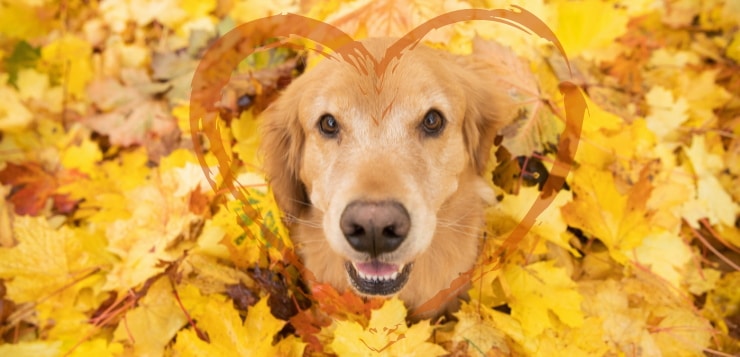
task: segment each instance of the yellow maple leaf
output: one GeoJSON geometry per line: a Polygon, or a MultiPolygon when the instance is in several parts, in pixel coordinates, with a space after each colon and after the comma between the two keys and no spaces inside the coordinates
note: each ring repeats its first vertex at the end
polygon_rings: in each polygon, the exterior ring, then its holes
{"type": "Polygon", "coordinates": [[[64,194],[69,194],[72,199],[81,200],[75,213],[75,217],[79,219],[83,218],[89,223],[107,223],[130,217],[131,213],[128,206],[127,192],[146,183],[151,179],[152,171],[146,164],[148,160],[146,151],[143,147],[135,150],[120,153],[115,160],[104,160],[96,166],[97,170],[88,173],[90,177],[84,180],[78,180],[60,188],[58,192],[64,194]]]}
{"type": "Polygon", "coordinates": [[[367,327],[364,327],[357,322],[336,320],[330,328],[335,332],[330,346],[333,352],[340,356],[436,356],[448,354],[442,347],[427,341],[433,330],[427,319],[409,327],[407,325],[405,319],[407,312],[402,302],[395,297],[385,302],[380,309],[372,311],[370,320],[367,327]]]}
{"type": "Polygon", "coordinates": [[[0,355],[4,356],[23,357],[55,357],[61,355],[60,347],[61,343],[57,341],[24,341],[16,344],[4,344],[0,345],[0,355]]]}
{"type": "MultiPolygon", "coordinates": [[[[569,251],[576,256],[580,254],[568,243],[569,237],[566,233],[567,225],[562,217],[560,208],[572,200],[572,192],[564,190],[557,193],[553,202],[538,216],[537,220],[528,233],[525,241],[531,246],[524,249],[531,251],[535,254],[542,254],[548,251],[545,242],[551,242],[569,251]]],[[[511,195],[505,194],[501,204],[496,205],[487,211],[487,222],[498,226],[504,216],[509,222],[518,222],[522,221],[535,201],[539,198],[540,193],[537,187],[521,187],[517,195],[511,195]]],[[[509,229],[514,229],[510,224],[509,229]]],[[[490,227],[494,230],[499,228],[490,227]]]]}
{"type": "Polygon", "coordinates": [[[662,233],[651,234],[643,238],[641,244],[634,249],[634,256],[633,260],[640,265],[649,267],[651,271],[664,279],[669,283],[676,288],[680,288],[685,269],[686,264],[692,261],[693,255],[691,249],[678,234],[667,232],[660,232],[662,233]]]}
{"type": "Polygon", "coordinates": [[[102,338],[96,338],[83,342],[74,348],[68,355],[71,357],[85,357],[89,356],[104,357],[122,356],[124,352],[124,348],[120,343],[114,342],[109,343],[107,338],[100,337],[102,338]]]}
{"type": "Polygon", "coordinates": [[[718,70],[704,70],[696,75],[681,75],[677,77],[678,81],[678,86],[688,103],[688,107],[691,119],[683,125],[698,128],[704,128],[709,125],[716,117],[714,110],[723,106],[732,98],[731,94],[724,88],[716,83],[717,79],[718,70]]]}
{"type": "Polygon", "coordinates": [[[66,88],[67,92],[74,97],[80,99],[85,98],[86,94],[85,89],[88,83],[93,78],[92,61],[92,47],[90,43],[83,39],[70,34],[67,34],[41,48],[41,57],[50,72],[55,75],[66,88]]]}
{"type": "Polygon", "coordinates": [[[643,306],[633,307],[629,305],[629,296],[622,289],[618,282],[611,280],[597,281],[585,284],[580,289],[584,297],[583,309],[587,314],[601,317],[602,337],[612,350],[626,350],[630,348],[638,348],[646,355],[660,355],[660,352],[649,334],[645,320],[646,313],[643,306]]]}
{"type": "Polygon", "coordinates": [[[618,116],[605,110],[591,100],[590,96],[585,96],[587,107],[587,115],[583,123],[582,133],[587,134],[595,131],[608,130],[616,130],[622,127],[624,120],[618,116]]]}
{"type": "Polygon", "coordinates": [[[24,68],[18,72],[16,83],[20,97],[24,100],[31,100],[37,105],[54,113],[58,113],[62,110],[63,98],[63,92],[62,87],[58,86],[51,87],[48,75],[40,72],[32,68],[24,68]]]}
{"type": "Polygon", "coordinates": [[[3,74],[0,74],[0,95],[3,99],[0,103],[0,129],[4,132],[19,132],[26,128],[33,120],[32,114],[22,101],[18,92],[4,83],[7,81],[7,75],[3,74]]]}
{"type": "Polygon", "coordinates": [[[580,305],[583,298],[576,289],[576,283],[572,281],[564,268],[555,267],[554,261],[542,261],[523,267],[516,265],[509,265],[505,267],[503,275],[510,292],[509,306],[511,307],[511,316],[521,323],[524,336],[531,338],[535,338],[545,330],[554,327],[549,316],[550,311],[564,324],[573,327],[578,327],[583,324],[584,318],[580,305]]]}
{"type": "Polygon", "coordinates": [[[718,180],[716,175],[724,166],[723,160],[719,155],[708,150],[705,136],[695,135],[692,139],[691,146],[685,149],[686,154],[689,158],[696,180],[696,190],[692,192],[691,199],[684,203],[682,214],[689,224],[696,228],[699,220],[706,217],[711,224],[719,223],[732,227],[736,215],[740,212],[740,206],[730,195],[718,180]]]}
{"type": "Polygon", "coordinates": [[[96,171],[96,165],[102,160],[103,155],[97,144],[88,138],[85,138],[79,145],[71,146],[62,152],[61,161],[63,166],[69,169],[77,169],[82,172],[91,175],[96,171]]]}
{"type": "Polygon", "coordinates": [[[52,11],[39,6],[44,4],[34,4],[29,1],[5,1],[0,4],[0,33],[10,38],[25,39],[30,39],[47,33],[57,21],[50,21],[48,14],[45,19],[40,19],[39,15],[52,11]]]}
{"type": "Polygon", "coordinates": [[[233,152],[250,168],[260,168],[257,152],[260,141],[260,136],[258,132],[259,123],[254,116],[251,110],[249,111],[244,111],[238,119],[232,120],[231,125],[232,133],[236,142],[233,147],[233,152]]]}
{"type": "MultiPolygon", "coordinates": [[[[289,12],[298,13],[299,9],[296,2],[291,0],[279,0],[275,1],[245,1],[235,2],[229,14],[236,21],[239,23],[243,23],[255,20],[263,17],[275,15],[284,12],[289,12]]],[[[313,6],[311,10],[316,10],[324,8],[326,6],[313,6]]],[[[336,4],[338,2],[328,2],[326,3],[322,3],[322,5],[336,4]]]]}
{"type": "Polygon", "coordinates": [[[164,270],[163,262],[173,261],[179,257],[185,247],[178,246],[179,242],[190,239],[190,226],[200,218],[189,210],[189,201],[184,197],[177,197],[173,195],[176,183],[162,180],[161,185],[146,185],[126,192],[127,198],[126,204],[131,216],[125,219],[115,220],[106,227],[105,234],[109,241],[108,250],[121,259],[108,274],[105,289],[116,290],[127,290],[136,286],[164,270]]]}
{"type": "Polygon", "coordinates": [[[482,306],[474,302],[464,302],[460,309],[455,315],[458,320],[454,327],[452,341],[458,343],[463,342],[467,342],[476,350],[482,353],[487,353],[492,350],[503,355],[509,355],[511,351],[509,349],[504,331],[498,328],[492,314],[482,311],[482,306]]]}
{"type": "Polygon", "coordinates": [[[728,332],[730,327],[727,324],[726,317],[733,316],[740,312],[740,272],[735,271],[724,275],[716,284],[715,288],[707,294],[706,304],[703,309],[706,316],[712,320],[717,325],[718,329],[724,332],[728,332]]]}
{"type": "Polygon", "coordinates": [[[649,114],[646,118],[647,126],[659,139],[664,139],[670,135],[688,119],[688,104],[685,98],[681,97],[675,98],[672,92],[660,86],[654,86],[646,95],[646,101],[650,109],[649,114]]]}
{"type": "Polygon", "coordinates": [[[305,344],[293,336],[286,338],[276,344],[272,344],[276,334],[282,329],[286,322],[275,318],[270,312],[266,296],[248,310],[246,319],[242,322],[238,312],[234,310],[232,302],[222,297],[212,296],[201,296],[196,292],[190,292],[187,297],[183,295],[183,303],[191,315],[197,322],[197,328],[207,333],[209,342],[201,340],[193,329],[182,330],[177,334],[176,341],[172,348],[177,353],[183,356],[223,356],[227,355],[248,356],[302,356],[305,344]]]}
{"type": "Polygon", "coordinates": [[[562,44],[567,55],[572,57],[587,53],[592,56],[603,53],[603,49],[614,43],[616,38],[623,34],[627,28],[628,17],[624,15],[626,10],[610,3],[598,0],[572,1],[560,0],[554,3],[557,9],[557,25],[554,31],[562,44]],[[601,49],[602,53],[596,52],[601,49]]]}
{"type": "Polygon", "coordinates": [[[627,253],[640,244],[643,238],[652,232],[656,228],[651,226],[648,220],[652,213],[647,211],[646,206],[652,187],[647,177],[643,177],[630,190],[626,195],[618,191],[611,173],[598,170],[588,166],[582,166],[573,172],[572,185],[575,199],[562,208],[562,215],[568,225],[580,229],[589,236],[600,239],[609,249],[610,253],[614,259],[623,264],[627,261],[627,253]]]}
{"type": "Polygon", "coordinates": [[[733,37],[732,41],[731,42],[726,49],[726,56],[732,59],[737,63],[740,64],[740,33],[736,33],[733,37]]]}
{"type": "Polygon", "coordinates": [[[71,229],[65,226],[58,229],[53,228],[43,217],[33,217],[25,216],[16,218],[13,223],[13,231],[18,245],[12,248],[0,247],[0,278],[6,279],[7,296],[17,303],[30,302],[36,301],[40,296],[44,296],[68,284],[74,272],[70,271],[70,263],[68,255],[65,249],[68,242],[74,239],[74,234],[71,229]]]}
{"type": "Polygon", "coordinates": [[[135,355],[142,356],[159,356],[163,354],[164,349],[175,335],[187,322],[187,318],[175,298],[171,282],[168,277],[162,277],[152,284],[144,297],[140,299],[137,306],[127,312],[124,317],[125,323],[119,324],[113,334],[113,340],[122,343],[135,355]]]}

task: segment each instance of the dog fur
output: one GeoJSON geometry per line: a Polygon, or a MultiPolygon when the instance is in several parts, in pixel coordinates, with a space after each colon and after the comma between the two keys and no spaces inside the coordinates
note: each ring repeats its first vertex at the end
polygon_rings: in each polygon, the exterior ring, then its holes
{"type": "MultiPolygon", "coordinates": [[[[411,222],[408,234],[397,249],[377,257],[381,262],[397,264],[413,263],[407,282],[397,294],[412,310],[445,289],[462,273],[472,268],[477,259],[485,205],[495,200],[490,186],[483,178],[495,136],[506,123],[502,117],[503,94],[496,82],[496,65],[474,56],[458,56],[419,45],[390,62],[385,72],[377,76],[372,59],[361,59],[354,63],[327,58],[296,79],[262,115],[262,148],[265,172],[278,204],[284,212],[297,250],[306,267],[319,282],[329,283],[339,290],[353,289],[345,264],[349,261],[367,261],[371,257],[352,248],[342,233],[339,221],[346,207],[354,201],[396,201],[405,207],[411,222]],[[445,126],[438,136],[427,136],[419,127],[429,109],[437,110],[445,118],[445,126]],[[337,137],[326,137],[318,128],[318,122],[324,114],[333,115],[340,128],[337,137]]],[[[376,60],[380,60],[393,40],[375,39],[362,42],[376,60]]],[[[434,309],[433,316],[457,306],[457,298],[434,309]]]]}

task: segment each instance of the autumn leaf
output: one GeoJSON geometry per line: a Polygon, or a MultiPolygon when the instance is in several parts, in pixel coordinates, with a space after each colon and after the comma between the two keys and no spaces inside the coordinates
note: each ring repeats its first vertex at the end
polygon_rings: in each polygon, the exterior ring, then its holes
{"type": "Polygon", "coordinates": [[[654,227],[650,225],[649,220],[652,213],[647,210],[646,205],[652,188],[647,177],[643,176],[626,194],[617,191],[614,179],[611,173],[596,170],[587,166],[583,166],[574,171],[572,186],[574,191],[574,200],[562,208],[563,217],[570,226],[580,229],[591,237],[599,239],[608,247],[613,258],[622,263],[626,262],[628,252],[639,245],[644,237],[654,231],[654,227]]]}
{"type": "Polygon", "coordinates": [[[167,85],[153,83],[145,72],[134,70],[122,70],[122,83],[112,78],[97,80],[91,83],[88,91],[89,99],[103,112],[82,120],[85,124],[100,134],[107,135],[113,144],[128,146],[135,144],[141,144],[148,140],[158,139],[172,132],[176,127],[166,103],[155,99],[154,95],[167,91],[167,85]]]}
{"type": "Polygon", "coordinates": [[[556,32],[568,56],[576,56],[584,52],[590,51],[589,55],[594,55],[609,45],[614,43],[616,38],[626,31],[627,17],[623,16],[624,10],[611,4],[596,0],[587,0],[583,1],[557,1],[555,5],[558,13],[556,32]]]}
{"type": "Polygon", "coordinates": [[[194,310],[189,310],[193,318],[198,321],[197,328],[205,332],[208,337],[208,341],[202,341],[193,329],[182,330],[177,335],[173,350],[183,356],[220,355],[244,355],[267,356],[279,355],[294,356],[302,356],[305,345],[292,336],[273,345],[274,336],[285,326],[285,321],[279,320],[272,316],[266,298],[261,299],[257,304],[249,308],[246,318],[243,323],[238,313],[233,308],[230,302],[222,298],[201,296],[196,292],[192,292],[189,299],[184,299],[184,304],[187,308],[197,303],[198,308],[194,310]]]}
{"type": "Polygon", "coordinates": [[[58,192],[59,187],[82,177],[80,173],[73,171],[63,171],[56,173],[51,173],[35,163],[31,162],[19,165],[9,163],[0,173],[0,182],[14,187],[8,197],[9,201],[14,204],[16,213],[21,214],[38,215],[46,208],[51,208],[55,211],[62,214],[71,212],[76,204],[76,200],[58,192]]]}
{"type": "Polygon", "coordinates": [[[30,357],[50,357],[59,356],[61,342],[52,342],[34,341],[32,342],[22,342],[15,344],[8,344],[0,345],[0,352],[5,356],[30,357]]]}
{"type": "Polygon", "coordinates": [[[125,345],[129,352],[138,355],[146,355],[151,356],[163,354],[165,348],[181,327],[186,324],[187,320],[185,313],[178,304],[171,284],[167,277],[163,277],[156,280],[149,288],[146,295],[138,301],[138,306],[128,311],[123,318],[126,322],[117,326],[113,334],[113,339],[125,345]],[[151,331],[158,331],[152,334],[151,331]]]}
{"type": "Polygon", "coordinates": [[[63,227],[58,231],[50,226],[44,218],[23,217],[14,220],[14,235],[19,244],[15,248],[5,247],[0,248],[0,277],[13,280],[6,282],[8,295],[12,300],[19,303],[33,301],[39,296],[57,289],[65,285],[68,281],[68,276],[72,275],[70,269],[71,263],[65,249],[67,244],[70,244],[75,234],[67,227],[63,227]]]}
{"type": "Polygon", "coordinates": [[[0,128],[4,131],[18,131],[26,128],[32,122],[32,115],[29,109],[23,103],[18,92],[13,90],[4,83],[8,80],[7,75],[0,75],[0,95],[4,98],[0,106],[0,128]]]}
{"type": "Polygon", "coordinates": [[[367,327],[364,327],[357,322],[336,320],[330,329],[334,330],[333,339],[330,345],[333,352],[341,356],[396,356],[400,355],[417,356],[437,356],[446,354],[446,351],[439,346],[426,341],[432,333],[432,328],[427,320],[408,327],[405,320],[406,310],[401,301],[397,299],[390,299],[379,309],[373,311],[367,327]]]}
{"type": "Polygon", "coordinates": [[[558,136],[564,127],[562,121],[557,118],[551,110],[531,70],[529,63],[516,55],[514,51],[493,41],[486,41],[476,36],[473,40],[473,55],[491,64],[496,74],[496,81],[490,85],[501,87],[508,97],[506,101],[500,104],[503,117],[513,122],[500,132],[505,138],[503,144],[513,156],[528,156],[536,152],[544,153],[546,145],[556,143],[558,136]]]}
{"type": "Polygon", "coordinates": [[[583,298],[578,292],[573,289],[576,285],[566,274],[565,269],[556,267],[553,262],[544,261],[523,267],[515,266],[510,266],[505,269],[503,276],[512,294],[509,304],[512,310],[512,317],[520,322],[525,336],[532,338],[537,336],[546,329],[554,327],[548,315],[550,311],[554,313],[562,323],[572,327],[582,326],[584,317],[579,304],[583,298]]]}

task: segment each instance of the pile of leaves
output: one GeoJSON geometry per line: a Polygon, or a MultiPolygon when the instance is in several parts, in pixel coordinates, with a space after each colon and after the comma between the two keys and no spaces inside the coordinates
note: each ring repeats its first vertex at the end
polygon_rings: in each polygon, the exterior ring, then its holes
{"type": "MultiPolygon", "coordinates": [[[[84,1],[12,0],[0,2],[0,204],[0,356],[229,355],[403,355],[728,356],[740,354],[740,5],[734,0],[631,1],[521,1],[522,5],[552,27],[568,55],[573,73],[551,44],[503,24],[468,22],[439,29],[426,38],[429,44],[455,53],[483,55],[510,68],[496,85],[505,86],[514,104],[515,124],[506,130],[488,171],[500,202],[489,208],[480,264],[474,269],[469,298],[452,317],[407,323],[407,310],[399,300],[363,299],[321,284],[308,287],[287,258],[291,242],[258,165],[258,113],[313,59],[288,48],[279,48],[247,58],[236,69],[218,104],[221,137],[248,202],[241,202],[204,174],[198,153],[213,173],[220,170],[206,139],[191,135],[188,104],[191,78],[209,44],[241,23],[281,12],[292,12],[331,23],[357,38],[402,35],[434,16],[464,8],[508,8],[511,3],[497,0],[395,1],[274,1],[166,0],[84,1]],[[557,85],[565,79],[576,83],[587,97],[588,111],[567,183],[504,262],[490,257],[521,221],[538,196],[555,156],[556,144],[564,126],[563,100],[557,85]],[[281,239],[288,251],[266,242],[260,223],[281,239]],[[203,141],[206,152],[194,152],[194,142],[203,141]],[[252,221],[252,208],[260,212],[261,222],[252,221]]],[[[270,33],[257,33],[267,44],[270,33]]]]}

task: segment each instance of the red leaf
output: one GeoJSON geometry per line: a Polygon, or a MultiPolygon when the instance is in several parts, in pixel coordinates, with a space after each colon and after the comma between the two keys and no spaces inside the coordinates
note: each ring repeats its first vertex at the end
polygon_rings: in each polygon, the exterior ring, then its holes
{"type": "Polygon", "coordinates": [[[16,214],[23,215],[37,215],[42,211],[48,200],[52,199],[52,207],[55,212],[65,214],[73,211],[78,202],[65,195],[55,193],[61,185],[84,176],[75,171],[48,172],[37,163],[30,163],[19,164],[9,163],[0,173],[0,182],[5,185],[13,186],[7,199],[14,204],[16,214]]]}

